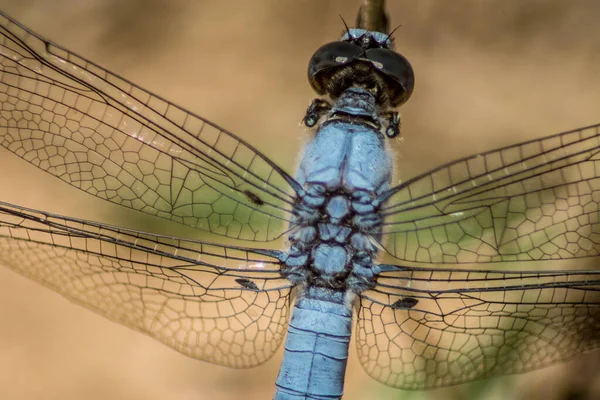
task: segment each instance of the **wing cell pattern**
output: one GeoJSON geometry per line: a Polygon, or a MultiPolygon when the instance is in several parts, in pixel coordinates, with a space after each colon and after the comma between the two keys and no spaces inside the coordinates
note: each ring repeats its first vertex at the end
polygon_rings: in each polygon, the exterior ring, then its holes
{"type": "Polygon", "coordinates": [[[229,367],[244,368],[259,364],[270,358],[283,340],[289,315],[290,282],[280,276],[278,259],[254,253],[250,249],[236,248],[158,236],[48,214],[0,203],[0,263],[55,290],[70,300],[82,305],[112,320],[143,332],[189,356],[229,367]]]}
{"type": "Polygon", "coordinates": [[[391,189],[392,194],[382,210],[386,218],[383,230],[383,245],[391,255],[402,260],[429,263],[473,263],[559,259],[597,256],[600,251],[600,125],[589,127],[527,142],[452,162],[391,189]]]}
{"type": "Polygon", "coordinates": [[[403,268],[397,267],[398,272],[386,272],[379,276],[377,288],[361,295],[356,337],[360,360],[369,375],[385,384],[404,389],[422,389],[457,384],[494,375],[518,373],[536,369],[598,347],[600,343],[600,271],[499,272],[495,271],[403,268]]]}
{"type": "MultiPolygon", "coordinates": [[[[263,242],[279,238],[292,218],[298,184],[265,156],[229,132],[32,33],[0,12],[0,145],[39,168],[92,195],[140,211],[231,238],[263,242]]],[[[271,357],[283,339],[289,315],[291,283],[280,275],[284,253],[264,249],[222,245],[149,234],[0,203],[0,263],[115,321],[141,331],[187,355],[221,365],[240,368],[257,365],[271,357]]],[[[494,375],[525,372],[600,346],[600,272],[571,270],[524,272],[445,268],[420,268],[383,265],[375,287],[358,296],[357,344],[360,360],[372,378],[401,389],[422,389],[455,384],[494,375]]],[[[390,189],[381,208],[384,218],[381,243],[395,259],[427,263],[480,263],[597,257],[600,251],[600,124],[457,160],[390,189]]]]}
{"type": "Polygon", "coordinates": [[[175,105],[28,31],[0,13],[0,145],[34,165],[68,183],[97,197],[137,210],[232,238],[257,241],[267,241],[279,237],[288,218],[296,194],[290,185],[294,180],[246,142],[210,122],[175,105]]]}

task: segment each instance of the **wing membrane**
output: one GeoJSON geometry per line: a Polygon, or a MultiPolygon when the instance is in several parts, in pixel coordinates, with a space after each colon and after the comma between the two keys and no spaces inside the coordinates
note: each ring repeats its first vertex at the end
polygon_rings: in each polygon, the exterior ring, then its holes
{"type": "Polygon", "coordinates": [[[499,272],[495,271],[416,268],[396,268],[398,272],[387,272],[380,275],[376,288],[362,295],[358,321],[357,343],[360,359],[367,372],[374,378],[388,385],[404,389],[421,389],[455,384],[495,375],[523,372],[542,367],[600,346],[600,271],[499,272]]]}
{"type": "Polygon", "coordinates": [[[0,110],[0,145],[45,171],[82,190],[108,201],[232,238],[260,241],[272,240],[282,233],[284,222],[290,218],[289,209],[295,198],[294,180],[250,145],[223,129],[42,38],[0,12],[0,110]]]}
{"type": "Polygon", "coordinates": [[[270,358],[283,339],[289,312],[290,283],[279,274],[279,260],[248,249],[231,247],[159,236],[64,217],[0,203],[0,263],[31,279],[41,282],[69,299],[113,320],[145,333],[189,356],[230,367],[244,368],[259,364],[270,358]]]}
{"type": "Polygon", "coordinates": [[[560,259],[595,256],[600,253],[600,226],[598,217],[600,200],[600,124],[519,144],[456,161],[429,172],[391,189],[389,198],[382,211],[386,217],[383,230],[384,246],[391,255],[402,260],[432,263],[463,263],[560,259]]]}

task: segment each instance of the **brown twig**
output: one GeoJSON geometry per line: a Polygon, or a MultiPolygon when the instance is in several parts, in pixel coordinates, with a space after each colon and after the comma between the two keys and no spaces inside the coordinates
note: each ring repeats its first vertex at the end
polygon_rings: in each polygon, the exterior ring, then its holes
{"type": "Polygon", "coordinates": [[[357,15],[356,23],[356,27],[372,31],[388,33],[388,17],[385,8],[385,0],[363,0],[363,4],[361,6],[357,15]]]}

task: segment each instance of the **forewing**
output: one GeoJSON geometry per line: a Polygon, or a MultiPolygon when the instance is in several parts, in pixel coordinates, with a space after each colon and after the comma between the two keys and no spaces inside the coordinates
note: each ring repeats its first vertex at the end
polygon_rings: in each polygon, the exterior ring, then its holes
{"type": "Polygon", "coordinates": [[[600,225],[599,221],[600,187],[600,124],[523,143],[455,161],[401,184],[390,191],[392,195],[382,209],[385,219],[382,244],[393,257],[404,260],[431,263],[463,263],[573,258],[599,255],[600,249],[600,225]]]}
{"type": "Polygon", "coordinates": [[[67,298],[117,322],[143,332],[189,356],[230,367],[244,368],[259,364],[271,357],[283,339],[289,312],[290,283],[280,275],[279,260],[247,249],[222,246],[153,235],[68,218],[0,203],[0,263],[55,290],[67,298]]]}
{"type": "Polygon", "coordinates": [[[398,272],[388,272],[380,275],[376,288],[361,295],[357,329],[357,343],[360,360],[369,375],[385,384],[404,389],[422,389],[457,384],[494,375],[517,373],[543,367],[555,362],[569,358],[600,345],[600,273],[596,271],[512,272],[476,271],[436,269],[397,268],[398,272]]]}
{"type": "Polygon", "coordinates": [[[32,33],[0,12],[0,145],[34,165],[76,187],[100,198],[128,207],[222,235],[246,240],[265,241],[276,238],[282,233],[284,224],[290,217],[289,209],[294,200],[293,179],[250,145],[223,129],[32,33]]]}

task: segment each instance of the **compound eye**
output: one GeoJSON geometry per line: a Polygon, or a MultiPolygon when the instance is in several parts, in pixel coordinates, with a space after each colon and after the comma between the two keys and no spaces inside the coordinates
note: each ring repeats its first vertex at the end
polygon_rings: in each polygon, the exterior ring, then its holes
{"type": "Polygon", "coordinates": [[[327,80],[333,69],[346,65],[359,58],[364,57],[364,51],[360,46],[347,42],[339,41],[326,44],[319,48],[310,59],[308,69],[308,79],[313,89],[320,94],[324,94],[327,80]]]}
{"type": "Polygon", "coordinates": [[[366,51],[366,58],[370,61],[374,68],[381,72],[386,79],[390,96],[390,102],[393,107],[399,106],[407,101],[413,92],[414,86],[414,72],[410,64],[406,58],[400,54],[388,49],[370,49],[366,51]]]}

